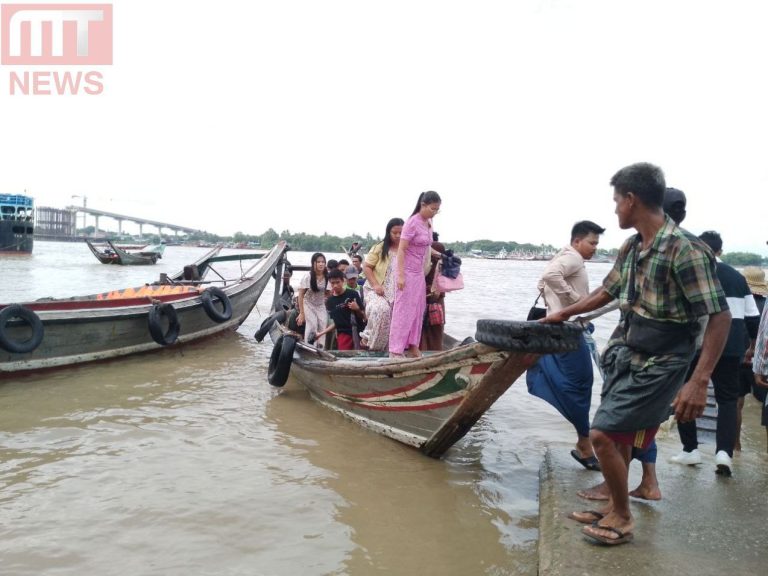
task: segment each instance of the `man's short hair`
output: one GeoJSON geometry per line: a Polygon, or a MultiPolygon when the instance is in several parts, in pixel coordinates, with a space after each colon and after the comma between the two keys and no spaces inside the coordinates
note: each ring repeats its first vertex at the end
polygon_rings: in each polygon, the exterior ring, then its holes
{"type": "Polygon", "coordinates": [[[350,262],[346,259],[342,259],[338,261],[338,264],[339,266],[344,265],[349,266],[350,264],[350,262]]]}
{"type": "Polygon", "coordinates": [[[610,184],[616,191],[624,196],[631,192],[646,206],[650,208],[660,208],[663,202],[666,185],[663,171],[658,167],[652,164],[643,162],[630,165],[621,169],[612,177],[610,184]]]}
{"type": "Polygon", "coordinates": [[[676,188],[668,187],[665,191],[663,203],[663,210],[679,226],[686,216],[686,208],[687,200],[684,192],[676,188]]]}
{"type": "Polygon", "coordinates": [[[699,239],[709,246],[712,251],[716,254],[722,251],[722,246],[723,244],[722,239],[719,233],[715,231],[704,231],[699,237],[699,239]]]}
{"type": "Polygon", "coordinates": [[[328,277],[329,281],[333,279],[339,279],[343,281],[345,280],[345,274],[339,268],[335,268],[329,272],[328,277]]]}
{"type": "Polygon", "coordinates": [[[332,259],[327,261],[327,269],[330,271],[337,268],[339,264],[338,260],[332,259]]]}
{"type": "Polygon", "coordinates": [[[591,221],[585,220],[583,221],[576,222],[572,228],[571,235],[571,242],[578,239],[582,239],[591,233],[599,235],[605,232],[605,229],[591,221]]]}

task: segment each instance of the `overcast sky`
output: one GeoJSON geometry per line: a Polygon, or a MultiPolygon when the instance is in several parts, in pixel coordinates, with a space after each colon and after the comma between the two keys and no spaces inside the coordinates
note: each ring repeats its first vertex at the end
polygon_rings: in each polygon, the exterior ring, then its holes
{"type": "Polygon", "coordinates": [[[270,228],[317,234],[382,234],[388,218],[409,216],[421,191],[435,189],[444,200],[434,225],[446,242],[479,238],[564,245],[574,220],[591,219],[607,227],[603,247],[617,247],[628,233],[617,228],[609,179],[617,169],[636,161],[650,161],[664,168],[668,184],[685,190],[689,199],[687,227],[697,234],[709,228],[722,232],[726,251],[747,250],[768,255],[768,73],[768,3],[757,1],[538,0],[522,1],[316,0],[220,2],[115,0],[114,5],[114,65],[102,67],[105,89],[99,96],[9,96],[9,66],[0,67],[0,192],[29,192],[40,206],[63,207],[87,198],[90,207],[171,222],[226,235],[239,231],[258,234],[270,228]]]}

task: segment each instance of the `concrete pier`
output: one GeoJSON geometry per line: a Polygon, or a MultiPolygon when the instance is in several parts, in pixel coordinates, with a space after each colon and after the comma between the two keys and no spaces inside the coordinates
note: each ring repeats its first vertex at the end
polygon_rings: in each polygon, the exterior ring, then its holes
{"type": "MultiPolygon", "coordinates": [[[[704,463],[695,467],[681,466],[667,461],[682,448],[675,428],[659,440],[657,469],[663,499],[654,503],[632,498],[632,512],[635,518],[634,542],[616,546],[595,544],[581,534],[582,524],[567,518],[568,512],[601,508],[601,502],[580,499],[575,492],[602,481],[602,474],[583,469],[570,456],[571,445],[553,444],[548,450],[540,474],[540,515],[539,576],[660,576],[678,574],[698,576],[768,574],[768,460],[765,429],[760,426],[760,404],[749,396],[744,409],[742,450],[734,455],[732,478],[715,475],[713,443],[700,445],[704,463]]],[[[630,490],[638,485],[641,475],[641,464],[635,460],[631,465],[629,486],[630,490]]]]}

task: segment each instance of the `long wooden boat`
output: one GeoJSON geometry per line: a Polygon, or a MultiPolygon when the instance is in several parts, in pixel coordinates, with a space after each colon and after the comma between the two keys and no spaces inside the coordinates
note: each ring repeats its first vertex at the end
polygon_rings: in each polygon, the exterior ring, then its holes
{"type": "Polygon", "coordinates": [[[164,282],[80,297],[57,299],[52,298],[15,304],[0,305],[0,379],[4,375],[99,360],[180,345],[238,327],[249,315],[287,250],[286,242],[280,242],[267,254],[253,253],[225,256],[211,255],[174,276],[164,276],[164,282]],[[215,271],[214,263],[232,260],[258,260],[236,278],[226,279],[220,275],[212,280],[205,279],[206,271],[215,271]]]}
{"type": "Polygon", "coordinates": [[[417,359],[390,359],[386,353],[362,351],[323,351],[300,340],[300,336],[284,325],[286,311],[280,311],[280,302],[276,300],[275,313],[265,320],[261,330],[268,330],[274,343],[268,375],[271,384],[281,386],[288,375],[307,389],[315,400],[372,430],[417,448],[426,455],[438,458],[469,431],[486,410],[543,354],[566,352],[577,348],[582,331],[580,327],[568,323],[559,325],[495,320],[478,320],[476,336],[460,342],[446,335],[443,351],[428,353],[417,359]]]}
{"type": "Polygon", "coordinates": [[[131,265],[150,265],[154,264],[161,258],[164,251],[165,245],[161,244],[144,246],[132,251],[125,247],[119,246],[110,241],[106,241],[106,246],[99,246],[90,240],[85,238],[86,243],[93,254],[102,264],[131,265]]]}

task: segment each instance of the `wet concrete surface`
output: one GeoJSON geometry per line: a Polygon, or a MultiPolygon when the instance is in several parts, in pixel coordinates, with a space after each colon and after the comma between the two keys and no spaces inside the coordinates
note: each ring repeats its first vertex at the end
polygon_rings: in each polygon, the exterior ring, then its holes
{"type": "MultiPolygon", "coordinates": [[[[567,518],[568,512],[600,508],[602,503],[579,498],[576,492],[602,481],[602,474],[582,469],[570,456],[571,445],[555,444],[550,446],[540,472],[540,513],[539,576],[593,575],[598,576],[689,574],[699,576],[717,575],[768,574],[768,460],[765,429],[759,423],[761,405],[750,397],[745,405],[741,452],[736,453],[733,460],[733,477],[715,475],[714,444],[700,444],[703,460],[701,465],[693,467],[669,463],[669,458],[681,450],[677,430],[673,428],[658,441],[657,473],[663,498],[655,503],[632,498],[632,512],[635,518],[634,541],[618,546],[597,545],[580,533],[584,525],[567,518]]],[[[630,471],[630,490],[638,485],[641,477],[641,463],[633,461],[630,471]]]]}

